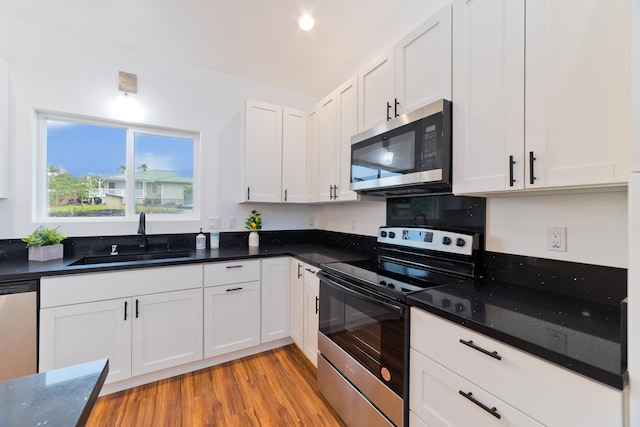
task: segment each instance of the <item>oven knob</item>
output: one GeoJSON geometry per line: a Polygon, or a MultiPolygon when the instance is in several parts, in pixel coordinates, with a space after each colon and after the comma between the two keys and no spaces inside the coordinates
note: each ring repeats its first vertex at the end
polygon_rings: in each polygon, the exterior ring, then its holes
{"type": "Polygon", "coordinates": [[[387,237],[387,232],[385,231],[381,231],[381,237],[387,237]]]}
{"type": "Polygon", "coordinates": [[[464,239],[462,238],[457,238],[456,241],[456,246],[461,247],[463,247],[465,244],[466,243],[464,239]]]}
{"type": "Polygon", "coordinates": [[[465,309],[465,308],[464,304],[460,303],[456,303],[454,307],[456,312],[459,313],[464,311],[465,309]]]}
{"type": "Polygon", "coordinates": [[[442,244],[447,245],[449,245],[451,243],[451,239],[449,237],[445,236],[444,236],[442,240],[442,244]]]}
{"type": "Polygon", "coordinates": [[[394,237],[395,239],[396,234],[395,236],[395,232],[389,232],[389,238],[393,239],[394,237]]]}
{"type": "Polygon", "coordinates": [[[446,298],[441,301],[441,306],[444,308],[448,308],[451,304],[451,300],[450,300],[446,298]]]}

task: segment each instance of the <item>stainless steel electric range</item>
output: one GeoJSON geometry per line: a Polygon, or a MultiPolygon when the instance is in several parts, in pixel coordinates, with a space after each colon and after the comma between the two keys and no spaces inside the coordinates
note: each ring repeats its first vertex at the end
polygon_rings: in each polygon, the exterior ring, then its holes
{"type": "MultiPolygon", "coordinates": [[[[476,233],[419,227],[381,227],[378,232],[378,258],[363,261],[327,263],[321,266],[320,279],[318,384],[319,390],[348,425],[387,426],[405,426],[405,402],[408,396],[408,316],[406,295],[436,286],[472,282],[477,274],[480,235],[476,233]]],[[[461,299],[457,301],[443,301],[442,304],[456,304],[455,309],[461,313],[471,310],[467,301],[461,299]]]]}

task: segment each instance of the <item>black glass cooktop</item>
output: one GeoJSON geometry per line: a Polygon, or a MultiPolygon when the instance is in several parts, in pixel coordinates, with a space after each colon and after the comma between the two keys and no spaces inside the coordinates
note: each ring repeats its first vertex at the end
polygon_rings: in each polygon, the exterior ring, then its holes
{"type": "Polygon", "coordinates": [[[405,296],[435,286],[450,285],[468,282],[469,280],[416,267],[377,259],[369,259],[347,262],[338,262],[323,264],[322,269],[328,273],[359,284],[403,300],[405,296]]]}

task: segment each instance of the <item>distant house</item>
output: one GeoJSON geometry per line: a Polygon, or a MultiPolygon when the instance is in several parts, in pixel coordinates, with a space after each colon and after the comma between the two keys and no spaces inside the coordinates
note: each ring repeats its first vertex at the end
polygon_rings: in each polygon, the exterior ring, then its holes
{"type": "MultiPolygon", "coordinates": [[[[192,205],[192,190],[193,178],[181,175],[174,171],[159,170],[135,171],[135,204],[154,205],[185,206],[192,205]]],[[[105,177],[100,193],[100,197],[113,196],[124,197],[125,189],[125,175],[120,174],[105,177]]]]}

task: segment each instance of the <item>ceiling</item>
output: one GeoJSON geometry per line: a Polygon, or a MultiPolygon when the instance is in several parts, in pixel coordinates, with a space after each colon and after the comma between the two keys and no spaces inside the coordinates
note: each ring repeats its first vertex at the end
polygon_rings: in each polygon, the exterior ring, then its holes
{"type": "Polygon", "coordinates": [[[320,98],[416,26],[432,13],[435,0],[135,0],[0,0],[0,13],[24,20],[90,36],[125,47],[279,87],[320,98]],[[316,26],[310,33],[298,30],[295,19],[306,10],[316,17],[316,26]]]}

